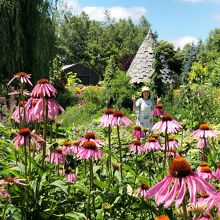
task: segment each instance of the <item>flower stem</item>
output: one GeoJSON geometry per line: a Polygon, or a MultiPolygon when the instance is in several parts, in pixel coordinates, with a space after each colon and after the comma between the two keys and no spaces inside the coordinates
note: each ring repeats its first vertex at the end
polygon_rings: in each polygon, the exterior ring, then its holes
{"type": "Polygon", "coordinates": [[[109,178],[110,183],[111,181],[112,172],[111,169],[111,127],[109,124],[108,131],[108,137],[109,151],[108,166],[109,178]]]}
{"type": "Polygon", "coordinates": [[[25,179],[27,176],[27,145],[26,147],[27,136],[24,136],[24,151],[25,163],[24,161],[25,169],[25,179]]]}
{"type": "Polygon", "coordinates": [[[121,144],[120,133],[119,127],[117,124],[117,134],[118,138],[119,148],[120,162],[120,166],[121,180],[123,179],[122,166],[122,162],[123,164],[122,159],[122,148],[121,144]]]}
{"type": "Polygon", "coordinates": [[[48,114],[47,101],[44,96],[43,99],[43,122],[44,126],[43,133],[43,137],[45,141],[44,145],[43,146],[43,152],[42,161],[42,165],[44,165],[44,163],[46,155],[46,145],[47,129],[47,118],[48,114]]]}
{"type": "Polygon", "coordinates": [[[5,220],[5,216],[8,205],[8,199],[6,199],[6,203],[5,204],[3,213],[2,220],[5,220]]]}
{"type": "Polygon", "coordinates": [[[168,130],[167,125],[167,121],[166,123],[165,136],[165,144],[164,157],[164,171],[166,168],[166,155],[168,148],[168,137],[167,128],[168,130]]]}
{"type": "Polygon", "coordinates": [[[186,205],[185,195],[182,202],[183,212],[183,218],[184,220],[188,220],[187,210],[186,205]]]}

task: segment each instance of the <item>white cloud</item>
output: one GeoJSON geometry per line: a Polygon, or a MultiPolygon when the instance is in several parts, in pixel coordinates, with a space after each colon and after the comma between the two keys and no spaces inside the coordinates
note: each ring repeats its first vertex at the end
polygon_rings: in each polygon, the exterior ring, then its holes
{"type": "Polygon", "coordinates": [[[64,11],[70,11],[74,14],[79,14],[81,11],[80,5],[78,1],[76,0],[61,0],[60,2],[59,0],[58,8],[59,10],[64,11]]]}
{"type": "Polygon", "coordinates": [[[110,13],[111,17],[113,17],[117,20],[121,19],[122,18],[129,18],[129,17],[133,20],[137,20],[142,16],[147,14],[147,10],[143,7],[132,7],[128,8],[117,6],[108,8],[100,7],[86,7],[82,9],[84,11],[89,15],[91,19],[97,20],[99,21],[103,20],[105,10],[108,10],[110,13]]]}
{"type": "Polygon", "coordinates": [[[106,8],[101,6],[99,7],[87,7],[81,8],[78,0],[63,0],[58,4],[59,10],[65,10],[70,11],[74,14],[79,14],[83,11],[87,13],[90,17],[90,18],[95,20],[102,21],[104,17],[104,13],[106,9],[107,10],[110,12],[111,17],[115,18],[117,21],[122,18],[129,18],[129,16],[132,20],[137,21],[141,16],[145,16],[147,13],[147,11],[145,7],[132,7],[128,8],[119,6],[117,6],[106,8]]]}
{"type": "Polygon", "coordinates": [[[220,12],[219,14],[215,14],[213,17],[215,21],[220,22],[220,12]]]}
{"type": "Polygon", "coordinates": [[[180,48],[182,49],[186,44],[190,44],[194,43],[194,44],[198,43],[199,40],[196,38],[192,36],[183,36],[185,37],[178,38],[174,40],[170,41],[174,44],[175,48],[180,48]]]}

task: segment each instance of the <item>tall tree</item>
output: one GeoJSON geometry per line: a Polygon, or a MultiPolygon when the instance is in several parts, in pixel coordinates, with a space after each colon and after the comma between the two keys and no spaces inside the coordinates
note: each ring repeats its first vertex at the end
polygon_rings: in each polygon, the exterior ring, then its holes
{"type": "Polygon", "coordinates": [[[33,81],[43,76],[48,76],[50,62],[54,55],[55,31],[54,23],[52,19],[53,9],[55,2],[51,0],[40,0],[36,1],[28,0],[0,0],[0,31],[1,35],[0,48],[0,52],[2,55],[0,61],[0,80],[7,80],[16,72],[21,71],[25,71],[32,74],[33,81]]]}

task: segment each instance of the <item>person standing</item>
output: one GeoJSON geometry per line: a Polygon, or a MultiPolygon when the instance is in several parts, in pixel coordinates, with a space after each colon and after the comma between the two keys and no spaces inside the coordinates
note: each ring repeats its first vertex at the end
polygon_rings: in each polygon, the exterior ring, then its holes
{"type": "MultiPolygon", "coordinates": [[[[137,116],[136,125],[138,125],[142,127],[143,128],[148,128],[150,131],[153,125],[152,121],[152,111],[155,103],[154,102],[151,98],[151,91],[149,87],[143,87],[141,91],[141,99],[140,97],[137,101],[135,96],[132,96],[133,105],[133,109],[137,112],[137,116]]],[[[161,98],[157,98],[157,103],[160,102],[161,98]]]]}

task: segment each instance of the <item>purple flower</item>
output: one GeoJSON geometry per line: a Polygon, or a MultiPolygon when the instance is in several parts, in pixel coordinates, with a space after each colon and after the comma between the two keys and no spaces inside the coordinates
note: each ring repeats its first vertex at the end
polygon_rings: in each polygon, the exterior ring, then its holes
{"type": "Polygon", "coordinates": [[[80,148],[78,153],[77,156],[81,159],[92,159],[96,160],[102,157],[102,153],[101,151],[94,141],[86,141],[88,142],[84,142],[84,143],[81,148],[80,148]]]}
{"type": "Polygon", "coordinates": [[[165,133],[166,129],[167,131],[167,133],[177,133],[182,127],[182,125],[178,122],[176,120],[172,119],[172,115],[168,114],[164,114],[161,118],[161,120],[155,124],[152,128],[152,130],[157,130],[157,131],[165,133]]]}
{"type": "Polygon", "coordinates": [[[139,140],[135,140],[134,142],[133,140],[133,143],[129,145],[129,149],[130,151],[135,153],[138,154],[144,152],[145,150],[143,146],[139,140]]]}
{"type": "Polygon", "coordinates": [[[42,141],[40,142],[45,142],[45,140],[41,137],[31,132],[29,128],[22,128],[19,130],[19,134],[13,141],[13,142],[17,149],[18,149],[19,146],[24,145],[24,141],[26,141],[27,146],[29,143],[29,137],[36,145],[36,146],[40,148],[40,146],[39,142],[42,141]]]}
{"type": "Polygon", "coordinates": [[[53,85],[48,82],[48,79],[41,79],[37,81],[37,85],[35,85],[34,89],[32,91],[31,96],[36,98],[49,97],[54,97],[57,91],[56,90],[53,86],[53,85]]]}
{"type": "Polygon", "coordinates": [[[30,80],[29,79],[31,78],[31,74],[28,74],[24,72],[19,72],[15,74],[13,78],[12,78],[8,84],[8,85],[12,83],[11,82],[17,78],[19,78],[21,83],[24,84],[28,84],[32,86],[33,86],[30,80]]]}
{"type": "Polygon", "coordinates": [[[167,176],[161,181],[148,190],[147,194],[147,198],[155,197],[156,204],[159,205],[165,201],[164,207],[168,208],[175,200],[175,206],[177,209],[182,202],[185,196],[188,188],[190,202],[193,206],[196,202],[196,193],[204,192],[211,195],[214,193],[214,187],[212,186],[206,181],[202,179],[194,172],[192,172],[190,165],[184,158],[180,157],[174,158],[169,167],[169,175],[167,176]]]}
{"type": "Polygon", "coordinates": [[[208,124],[202,124],[198,127],[200,128],[191,133],[191,136],[201,138],[215,137],[217,136],[217,132],[216,132],[212,130],[211,131],[208,124]]]}
{"type": "Polygon", "coordinates": [[[145,137],[145,133],[146,132],[142,131],[141,126],[137,125],[133,127],[135,128],[134,129],[132,133],[132,137],[139,139],[144,138],[145,137]]]}

